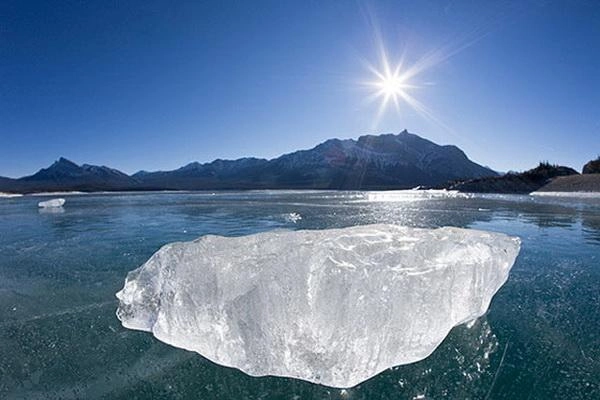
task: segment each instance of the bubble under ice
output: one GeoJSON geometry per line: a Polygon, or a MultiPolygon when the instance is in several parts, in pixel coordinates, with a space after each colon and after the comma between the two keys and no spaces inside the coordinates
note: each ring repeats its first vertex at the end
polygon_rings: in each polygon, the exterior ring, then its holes
{"type": "Polygon", "coordinates": [[[352,387],[391,367],[421,360],[433,352],[454,326],[476,319],[485,313],[493,296],[506,280],[520,248],[520,239],[497,233],[448,227],[430,230],[379,224],[338,229],[294,231],[274,231],[239,237],[205,236],[191,242],[182,242],[165,245],[144,264],[127,275],[124,288],[116,294],[120,302],[117,314],[124,327],[152,332],[157,339],[177,347],[197,352],[218,364],[237,368],[253,376],[271,375],[292,377],[339,388],[352,387]]]}

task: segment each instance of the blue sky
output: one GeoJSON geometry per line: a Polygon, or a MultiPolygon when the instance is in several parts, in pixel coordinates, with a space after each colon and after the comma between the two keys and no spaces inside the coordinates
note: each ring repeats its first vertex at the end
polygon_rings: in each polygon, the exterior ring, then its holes
{"type": "Polygon", "coordinates": [[[351,138],[366,134],[397,132],[406,129],[441,144],[457,144],[475,161],[501,171],[529,169],[542,159],[581,168],[582,164],[600,154],[600,8],[598,1],[417,1],[354,1],[84,2],[52,2],[4,1],[0,6],[0,175],[14,177],[29,174],[63,156],[79,163],[104,164],[132,173],[138,170],[173,169],[192,161],[253,156],[270,158],[332,138],[351,138]],[[363,83],[375,79],[367,64],[381,68],[379,44],[383,43],[392,65],[403,58],[405,68],[428,59],[428,67],[408,82],[414,87],[406,91],[427,108],[427,115],[401,101],[398,109],[391,106],[377,119],[380,100],[368,101],[375,89],[363,83]]]}

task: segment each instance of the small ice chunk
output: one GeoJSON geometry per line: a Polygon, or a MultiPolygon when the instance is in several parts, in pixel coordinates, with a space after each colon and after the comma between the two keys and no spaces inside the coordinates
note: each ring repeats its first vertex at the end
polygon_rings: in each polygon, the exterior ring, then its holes
{"type": "Polygon", "coordinates": [[[292,377],[339,388],[352,387],[393,366],[419,361],[432,353],[454,326],[473,320],[485,313],[493,296],[506,280],[520,248],[520,240],[503,234],[447,227],[430,230],[380,224],[328,230],[274,231],[241,237],[205,236],[191,242],[182,242],[165,245],[142,266],[128,274],[124,287],[117,295],[120,302],[117,314],[124,327],[152,332],[157,339],[174,346],[197,352],[216,363],[237,368],[253,376],[271,375],[292,377]]]}
{"type": "Polygon", "coordinates": [[[293,212],[291,213],[285,214],[284,217],[287,222],[296,223],[303,218],[302,217],[300,214],[293,212]]]}
{"type": "Polygon", "coordinates": [[[65,199],[61,198],[55,198],[57,199],[46,200],[48,201],[43,201],[38,203],[38,207],[43,208],[62,207],[65,203],[65,199]]]}

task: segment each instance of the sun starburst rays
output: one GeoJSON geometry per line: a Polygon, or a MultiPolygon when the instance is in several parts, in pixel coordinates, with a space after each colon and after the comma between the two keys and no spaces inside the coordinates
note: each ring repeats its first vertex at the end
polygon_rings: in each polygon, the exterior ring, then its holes
{"type": "Polygon", "coordinates": [[[385,112],[388,107],[392,104],[398,113],[401,109],[401,101],[407,102],[406,99],[411,98],[407,91],[416,88],[416,85],[408,81],[402,68],[404,63],[400,62],[393,68],[385,52],[382,52],[381,68],[376,68],[372,65],[368,65],[369,70],[374,76],[374,80],[367,82],[368,86],[372,92],[368,99],[370,101],[375,101],[379,100],[379,105],[376,117],[375,124],[377,124],[385,112]]]}
{"type": "Polygon", "coordinates": [[[432,83],[422,83],[420,78],[426,72],[437,67],[483,38],[488,33],[483,28],[474,30],[454,40],[450,40],[440,47],[432,49],[410,63],[405,62],[406,46],[397,64],[392,62],[375,19],[371,14],[369,21],[373,29],[374,43],[378,53],[379,62],[377,66],[362,60],[372,77],[370,81],[364,82],[370,92],[366,99],[368,103],[379,102],[372,128],[377,128],[381,119],[389,108],[394,109],[398,115],[406,115],[406,110],[411,110],[417,113],[420,117],[445,129],[450,130],[433,112],[414,96],[414,92],[425,87],[430,87],[432,83]]]}

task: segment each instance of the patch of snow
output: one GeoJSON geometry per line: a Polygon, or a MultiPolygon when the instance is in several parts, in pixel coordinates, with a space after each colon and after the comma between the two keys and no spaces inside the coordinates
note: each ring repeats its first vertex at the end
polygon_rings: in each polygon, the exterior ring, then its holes
{"type": "Polygon", "coordinates": [[[600,198],[600,192],[554,192],[536,191],[529,194],[533,196],[553,197],[557,197],[580,198],[600,198]]]}
{"type": "MultiPolygon", "coordinates": [[[[55,192],[39,192],[28,194],[31,196],[54,196],[77,195],[90,194],[89,192],[73,191],[57,191],[55,192]]],[[[112,192],[108,192],[106,193],[110,193],[112,192]]]]}
{"type": "Polygon", "coordinates": [[[0,198],[11,198],[22,197],[22,194],[9,193],[1,192],[0,193],[0,198]]]}

